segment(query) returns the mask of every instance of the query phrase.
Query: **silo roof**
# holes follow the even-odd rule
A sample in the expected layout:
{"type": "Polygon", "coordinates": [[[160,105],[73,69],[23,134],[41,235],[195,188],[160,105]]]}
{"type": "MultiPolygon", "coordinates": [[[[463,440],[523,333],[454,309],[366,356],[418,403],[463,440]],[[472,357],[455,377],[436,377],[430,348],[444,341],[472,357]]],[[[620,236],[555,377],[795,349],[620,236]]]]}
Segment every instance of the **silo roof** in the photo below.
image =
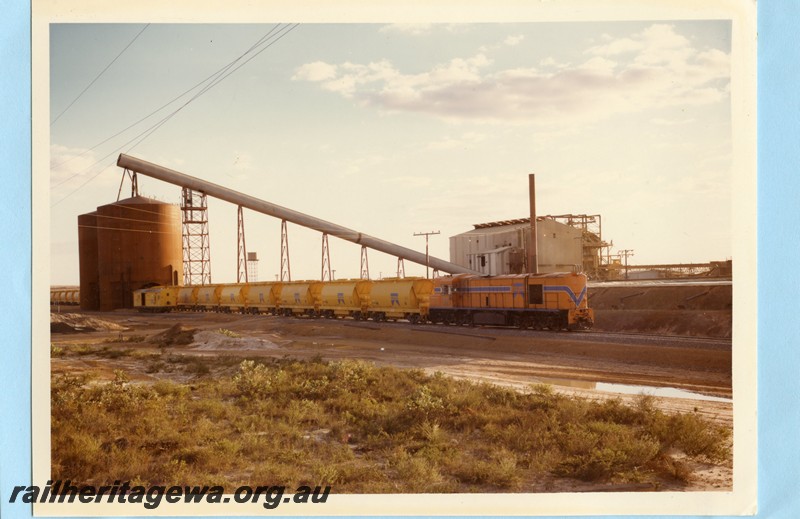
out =
{"type": "Polygon", "coordinates": [[[155,199],[139,196],[133,197],[117,201],[110,204],[106,204],[106,206],[111,205],[140,205],[144,204],[153,205],[174,205],[176,204],[171,204],[155,199]]]}

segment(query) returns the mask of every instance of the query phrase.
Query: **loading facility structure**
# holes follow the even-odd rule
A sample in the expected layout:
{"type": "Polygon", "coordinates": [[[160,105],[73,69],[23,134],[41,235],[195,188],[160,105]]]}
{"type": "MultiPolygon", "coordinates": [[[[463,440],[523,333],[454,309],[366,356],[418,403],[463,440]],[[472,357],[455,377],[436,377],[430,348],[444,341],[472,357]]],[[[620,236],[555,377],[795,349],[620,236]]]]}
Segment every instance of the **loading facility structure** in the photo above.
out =
{"type": "MultiPolygon", "coordinates": [[[[133,186],[137,185],[136,175],[140,174],[182,187],[185,199],[188,193],[200,193],[203,198],[202,206],[206,206],[204,200],[207,195],[233,204],[239,207],[239,258],[245,257],[244,234],[241,212],[243,208],[280,219],[282,224],[281,265],[281,281],[292,281],[288,266],[288,239],[286,235],[286,226],[287,222],[302,226],[323,233],[323,281],[326,266],[330,269],[329,251],[326,255],[328,235],[362,246],[362,277],[364,277],[366,261],[366,249],[372,249],[397,257],[399,272],[404,260],[427,266],[436,271],[452,274],[480,274],[477,270],[447,261],[332,223],[225,187],[124,154],[120,154],[117,161],[117,166],[124,169],[124,175],[130,176],[133,186]]],[[[184,250],[186,247],[186,236],[184,236],[184,250]]],[[[199,283],[205,285],[210,279],[199,283]]]]}

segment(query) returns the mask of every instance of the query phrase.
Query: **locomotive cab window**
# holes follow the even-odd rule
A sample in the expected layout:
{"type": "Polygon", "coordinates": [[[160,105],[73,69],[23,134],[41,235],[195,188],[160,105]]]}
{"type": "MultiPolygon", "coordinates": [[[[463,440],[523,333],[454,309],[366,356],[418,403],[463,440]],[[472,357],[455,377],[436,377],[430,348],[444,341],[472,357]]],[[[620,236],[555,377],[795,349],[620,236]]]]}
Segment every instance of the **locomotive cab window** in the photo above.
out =
{"type": "Polygon", "coordinates": [[[543,285],[529,285],[529,304],[534,305],[543,304],[543,285]]]}
{"type": "Polygon", "coordinates": [[[447,285],[443,285],[442,288],[442,294],[444,295],[448,295],[449,293],[449,288],[451,288],[447,285]]]}

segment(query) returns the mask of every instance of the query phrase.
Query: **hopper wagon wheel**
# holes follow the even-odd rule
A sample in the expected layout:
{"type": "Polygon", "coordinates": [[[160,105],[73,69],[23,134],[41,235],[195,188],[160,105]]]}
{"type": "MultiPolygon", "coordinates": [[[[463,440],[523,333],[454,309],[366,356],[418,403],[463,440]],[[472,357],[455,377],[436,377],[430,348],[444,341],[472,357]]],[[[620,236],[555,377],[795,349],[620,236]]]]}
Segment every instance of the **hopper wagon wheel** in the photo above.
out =
{"type": "Polygon", "coordinates": [[[420,318],[419,314],[412,314],[408,316],[408,319],[411,324],[418,324],[420,320],[420,318]]]}

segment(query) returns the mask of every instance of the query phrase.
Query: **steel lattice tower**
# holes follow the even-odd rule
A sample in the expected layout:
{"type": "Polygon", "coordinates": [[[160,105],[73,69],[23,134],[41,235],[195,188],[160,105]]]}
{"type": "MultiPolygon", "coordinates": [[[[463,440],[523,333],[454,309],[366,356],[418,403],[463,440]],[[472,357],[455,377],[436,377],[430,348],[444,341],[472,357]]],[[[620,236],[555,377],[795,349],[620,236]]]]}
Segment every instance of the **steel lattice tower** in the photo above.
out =
{"type": "Polygon", "coordinates": [[[205,193],[183,187],[182,191],[181,202],[182,221],[184,286],[211,284],[210,255],[207,198],[205,193]]]}
{"type": "Polygon", "coordinates": [[[237,283],[248,282],[247,253],[245,237],[243,210],[241,204],[238,208],[238,220],[237,271],[237,283]]]}

